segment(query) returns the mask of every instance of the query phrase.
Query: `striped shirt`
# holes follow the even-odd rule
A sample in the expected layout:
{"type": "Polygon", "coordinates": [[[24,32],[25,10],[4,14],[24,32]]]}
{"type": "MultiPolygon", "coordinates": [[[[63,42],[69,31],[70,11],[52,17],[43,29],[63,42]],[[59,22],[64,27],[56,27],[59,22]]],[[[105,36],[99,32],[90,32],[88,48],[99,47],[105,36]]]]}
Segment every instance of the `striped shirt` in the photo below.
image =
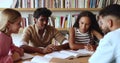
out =
{"type": "Polygon", "coordinates": [[[53,38],[61,44],[62,44],[64,40],[65,40],[67,39],[63,36],[65,35],[63,35],[56,29],[55,28],[48,25],[48,27],[47,25],[44,33],[42,37],[41,35],[40,37],[39,30],[36,24],[32,25],[31,25],[27,27],[24,31],[22,39],[23,44],[22,45],[30,44],[35,47],[45,47],[52,43],[53,38]]]}
{"type": "Polygon", "coordinates": [[[90,41],[90,33],[89,32],[85,33],[82,33],[78,30],[80,29],[75,28],[75,42],[78,43],[89,43],[90,41]]]}

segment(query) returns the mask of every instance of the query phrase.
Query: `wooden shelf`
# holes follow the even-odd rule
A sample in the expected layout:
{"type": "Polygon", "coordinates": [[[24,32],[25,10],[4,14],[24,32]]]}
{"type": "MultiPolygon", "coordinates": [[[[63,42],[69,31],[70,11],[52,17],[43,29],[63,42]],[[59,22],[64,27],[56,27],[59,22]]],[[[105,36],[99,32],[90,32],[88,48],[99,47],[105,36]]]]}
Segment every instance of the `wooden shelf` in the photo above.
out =
{"type": "MultiPolygon", "coordinates": [[[[58,11],[62,12],[66,12],[71,11],[71,12],[74,11],[86,11],[84,10],[91,11],[98,11],[102,9],[100,8],[49,8],[50,10],[56,12],[54,11],[58,12],[58,11]]],[[[31,12],[35,10],[37,8],[12,8],[19,11],[25,11],[23,12],[28,11],[26,12],[30,11],[31,12]]],[[[1,11],[5,9],[7,8],[0,8],[0,12],[1,11]]]]}
{"type": "MultiPolygon", "coordinates": [[[[100,8],[49,8],[51,11],[56,12],[75,12],[79,11],[77,12],[82,11],[87,11],[85,10],[90,11],[98,11],[102,9],[100,8]]],[[[32,12],[37,9],[35,8],[13,8],[13,9],[23,12],[32,12]]],[[[60,31],[68,31],[70,29],[66,28],[56,28],[60,31]]],[[[0,12],[1,11],[5,9],[7,8],[0,8],[0,12]]]]}
{"type": "MultiPolygon", "coordinates": [[[[62,31],[69,31],[69,29],[67,28],[56,28],[57,30],[62,31]]],[[[23,33],[24,28],[20,28],[19,31],[19,33],[23,33]]]]}
{"type": "Polygon", "coordinates": [[[69,29],[67,28],[56,28],[60,31],[69,31],[69,29]]]}

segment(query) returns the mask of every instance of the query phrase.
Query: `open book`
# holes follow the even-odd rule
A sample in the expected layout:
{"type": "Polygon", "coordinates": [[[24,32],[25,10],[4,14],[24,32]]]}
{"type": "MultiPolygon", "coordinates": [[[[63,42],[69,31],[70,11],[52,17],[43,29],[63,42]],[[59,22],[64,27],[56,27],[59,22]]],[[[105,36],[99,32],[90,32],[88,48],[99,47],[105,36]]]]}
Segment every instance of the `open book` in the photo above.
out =
{"type": "Polygon", "coordinates": [[[49,58],[56,58],[67,59],[76,58],[82,56],[88,56],[93,54],[94,52],[86,50],[87,49],[81,49],[77,50],[76,51],[74,50],[62,50],[58,52],[56,52],[50,53],[45,55],[44,57],[49,58]]]}
{"type": "Polygon", "coordinates": [[[65,55],[69,55],[74,57],[71,58],[76,58],[82,56],[88,56],[92,54],[88,54],[90,53],[84,50],[80,51],[68,50],[69,51],[65,50],[63,50],[59,52],[65,55]]]}
{"type": "Polygon", "coordinates": [[[65,54],[61,52],[54,52],[52,53],[47,54],[43,57],[48,58],[56,58],[67,59],[75,57],[74,56],[67,54],[65,54]]]}
{"type": "Polygon", "coordinates": [[[22,63],[49,63],[52,58],[44,58],[46,57],[35,55],[37,56],[35,56],[30,60],[32,61],[25,61],[22,63]]]}
{"type": "Polygon", "coordinates": [[[82,56],[88,56],[93,54],[93,52],[91,51],[89,51],[85,49],[81,49],[77,50],[76,51],[74,50],[63,50],[50,53],[43,56],[38,56],[38,55],[33,57],[31,61],[28,63],[32,62],[30,63],[40,63],[38,62],[44,63],[48,63],[52,60],[51,59],[55,58],[66,59],[76,58],[82,56]]]}

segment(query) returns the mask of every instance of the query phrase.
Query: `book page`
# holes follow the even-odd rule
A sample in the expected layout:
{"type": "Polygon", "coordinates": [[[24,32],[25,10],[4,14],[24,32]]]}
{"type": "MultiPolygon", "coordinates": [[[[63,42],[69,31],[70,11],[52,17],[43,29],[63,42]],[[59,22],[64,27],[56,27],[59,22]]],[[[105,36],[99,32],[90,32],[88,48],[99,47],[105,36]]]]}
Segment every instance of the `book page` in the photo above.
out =
{"type": "Polygon", "coordinates": [[[31,62],[36,63],[50,63],[48,62],[52,59],[50,58],[44,58],[46,57],[35,55],[37,56],[34,56],[31,60],[31,62]]]}
{"type": "Polygon", "coordinates": [[[85,49],[80,49],[78,50],[63,50],[50,53],[43,56],[39,56],[37,55],[32,58],[31,61],[26,61],[23,63],[40,63],[38,62],[45,63],[57,63],[55,62],[60,63],[77,63],[78,62],[79,63],[79,61],[74,62],[76,61],[73,60],[70,60],[68,59],[75,58],[82,56],[87,56],[93,53],[94,52],[89,51],[85,49]],[[54,59],[57,58],[56,60],[54,59]]]}
{"type": "Polygon", "coordinates": [[[91,55],[95,52],[93,51],[89,51],[85,49],[80,49],[76,51],[83,54],[86,54],[91,55]]]}
{"type": "Polygon", "coordinates": [[[34,57],[34,55],[26,53],[23,54],[25,55],[20,58],[24,60],[25,59],[29,59],[34,57]]]}
{"type": "Polygon", "coordinates": [[[21,63],[34,63],[36,62],[27,61],[25,61],[23,62],[21,63]]]}
{"type": "Polygon", "coordinates": [[[60,53],[69,54],[69,55],[73,55],[75,59],[76,58],[82,56],[88,56],[93,54],[94,52],[86,50],[87,49],[78,49],[80,50],[75,51],[77,50],[61,50],[60,53]]]}
{"type": "Polygon", "coordinates": [[[71,50],[61,50],[60,53],[72,55],[72,56],[77,57],[77,56],[79,53],[75,51],[71,50]]]}
{"type": "Polygon", "coordinates": [[[74,56],[72,55],[62,53],[58,52],[53,52],[48,54],[47,54],[43,57],[50,58],[56,58],[67,59],[74,58],[74,56]]]}

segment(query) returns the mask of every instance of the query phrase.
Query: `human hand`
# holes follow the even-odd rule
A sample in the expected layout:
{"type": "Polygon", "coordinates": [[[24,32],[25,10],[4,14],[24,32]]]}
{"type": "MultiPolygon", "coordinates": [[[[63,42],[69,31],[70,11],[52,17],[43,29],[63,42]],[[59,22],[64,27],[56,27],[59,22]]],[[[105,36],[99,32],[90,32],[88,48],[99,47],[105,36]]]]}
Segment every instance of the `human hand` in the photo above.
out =
{"type": "Polygon", "coordinates": [[[12,57],[13,61],[17,61],[21,59],[20,54],[18,52],[14,52],[12,55],[12,57]]]}
{"type": "Polygon", "coordinates": [[[92,45],[90,44],[86,44],[88,45],[84,46],[84,48],[90,51],[94,51],[94,49],[92,45]]]}
{"type": "Polygon", "coordinates": [[[48,53],[55,51],[61,50],[62,49],[58,46],[52,44],[48,45],[43,51],[44,51],[45,54],[45,52],[48,53]]]}
{"type": "Polygon", "coordinates": [[[49,47],[54,51],[58,51],[62,49],[60,48],[62,47],[58,46],[52,44],[47,47],[49,47]]]}
{"type": "Polygon", "coordinates": [[[21,56],[25,55],[24,54],[24,50],[21,48],[14,46],[14,52],[20,53],[18,54],[21,56]]]}
{"type": "Polygon", "coordinates": [[[49,53],[53,51],[52,48],[52,47],[55,45],[51,44],[49,45],[43,49],[43,53],[49,53]]]}

